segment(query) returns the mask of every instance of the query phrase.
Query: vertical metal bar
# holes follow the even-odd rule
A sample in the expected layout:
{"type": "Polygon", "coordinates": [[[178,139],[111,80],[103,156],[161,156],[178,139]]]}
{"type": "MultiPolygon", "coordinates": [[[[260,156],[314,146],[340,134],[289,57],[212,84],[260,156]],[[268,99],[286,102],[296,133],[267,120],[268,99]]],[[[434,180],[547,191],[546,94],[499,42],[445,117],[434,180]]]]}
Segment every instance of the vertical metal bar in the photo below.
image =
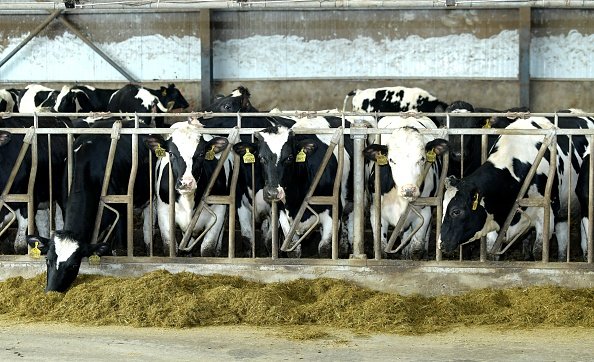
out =
{"type": "MultiPolygon", "coordinates": [[[[133,208],[134,210],[133,199],[134,189],[138,168],[138,132],[131,135],[132,139],[131,156],[131,169],[127,192],[127,232],[127,254],[129,257],[133,256],[134,235],[133,224],[133,208]]],[[[139,118],[137,114],[135,114],[135,129],[139,129],[139,118]]]]}
{"type": "Polygon", "coordinates": [[[235,258],[235,249],[236,245],[235,238],[236,234],[235,230],[236,222],[236,196],[237,182],[239,173],[240,161],[239,155],[233,152],[233,158],[234,158],[232,174],[230,179],[231,181],[229,197],[229,202],[228,206],[229,210],[229,214],[228,218],[229,222],[228,226],[229,230],[229,245],[228,258],[235,258]]]}
{"type": "Polygon", "coordinates": [[[35,183],[38,167],[38,142],[37,131],[39,127],[38,116],[35,112],[34,117],[34,126],[35,132],[33,135],[31,147],[31,168],[28,186],[28,201],[27,205],[28,219],[28,233],[33,235],[35,228],[35,216],[34,193],[34,189],[35,183]]]}
{"type": "Polygon", "coordinates": [[[339,222],[341,218],[339,214],[339,204],[341,201],[340,196],[342,189],[341,187],[342,183],[344,156],[344,137],[342,134],[338,142],[338,157],[337,174],[334,182],[333,189],[332,218],[332,234],[331,238],[332,250],[332,259],[337,260],[339,256],[339,222]]]}
{"type": "Polygon", "coordinates": [[[54,223],[53,190],[53,185],[52,162],[52,154],[51,135],[49,134],[47,135],[48,147],[48,165],[49,187],[49,217],[48,224],[50,232],[54,230],[53,223],[54,223]]]}
{"type": "Polygon", "coordinates": [[[56,10],[48,17],[36,28],[19,44],[6,56],[0,61],[0,68],[6,63],[31,40],[44,29],[57,17],[61,14],[62,10],[56,10]]]}
{"type": "Polygon", "coordinates": [[[588,171],[590,172],[588,179],[588,245],[588,264],[592,264],[594,261],[594,240],[591,239],[594,235],[594,206],[592,201],[594,201],[594,157],[594,135],[589,135],[590,151],[590,166],[588,171]]]}
{"type": "Polygon", "coordinates": [[[68,189],[67,194],[69,197],[73,178],[74,153],[73,148],[74,137],[72,134],[68,134],[67,137],[67,150],[68,154],[67,163],[67,185],[68,189]]]}
{"type": "Polygon", "coordinates": [[[138,82],[136,79],[120,66],[106,54],[101,50],[87,37],[65,18],[60,16],[59,20],[73,33],[108,63],[129,81],[132,82],[138,82]]]}
{"type": "Polygon", "coordinates": [[[519,62],[518,66],[519,96],[519,105],[525,107],[530,107],[530,54],[531,32],[531,7],[519,7],[519,22],[518,26],[519,34],[519,62]]]}
{"type": "MultiPolygon", "coordinates": [[[[353,157],[353,187],[354,195],[353,199],[354,205],[353,216],[354,220],[353,243],[353,256],[356,258],[365,258],[364,249],[364,202],[365,193],[364,176],[364,166],[363,151],[366,135],[356,134],[358,135],[352,136],[354,146],[353,157]]],[[[351,131],[353,128],[362,130],[366,128],[358,118],[351,127],[351,131]]]]}
{"type": "MultiPolygon", "coordinates": [[[[374,162],[374,187],[375,191],[373,203],[372,208],[373,206],[376,216],[375,220],[370,220],[374,223],[374,227],[377,233],[374,236],[374,257],[376,260],[380,260],[382,256],[382,250],[381,240],[382,236],[381,225],[381,184],[380,175],[381,169],[377,162],[374,162]]],[[[375,144],[381,144],[381,134],[377,133],[375,144]]]]}
{"type": "MultiPolygon", "coordinates": [[[[543,214],[544,215],[543,226],[543,233],[542,237],[543,239],[542,262],[549,262],[550,236],[550,223],[551,205],[550,201],[551,197],[552,181],[555,177],[557,161],[557,135],[555,134],[552,139],[550,146],[550,159],[549,172],[543,200],[549,200],[543,204],[544,211],[543,214]]],[[[556,114],[554,118],[558,118],[556,114]]]]}
{"type": "Polygon", "coordinates": [[[168,168],[169,204],[169,223],[170,227],[169,234],[170,241],[169,248],[169,257],[176,257],[176,249],[177,245],[176,236],[176,226],[177,228],[175,217],[175,201],[176,199],[175,194],[173,172],[171,163],[170,159],[168,163],[168,168]]]}
{"type": "MultiPolygon", "coordinates": [[[[481,164],[483,164],[486,160],[487,159],[488,137],[486,134],[482,134],[481,137],[481,164]]],[[[487,259],[487,246],[486,237],[482,236],[480,240],[480,261],[484,263],[487,259]]]]}
{"type": "MultiPolygon", "coordinates": [[[[438,200],[436,212],[436,241],[435,245],[436,253],[436,261],[441,261],[443,258],[442,252],[437,242],[440,238],[443,215],[443,196],[445,192],[445,179],[449,165],[449,154],[446,152],[443,158],[443,163],[444,167],[442,171],[442,175],[443,183],[440,179],[440,185],[438,189],[438,200]]],[[[449,141],[450,119],[450,115],[448,112],[446,115],[446,136],[449,141]]]]}
{"type": "Polygon", "coordinates": [[[154,254],[154,221],[153,223],[154,217],[154,204],[153,195],[155,195],[154,191],[153,176],[153,171],[154,173],[152,162],[152,157],[153,152],[149,152],[149,218],[150,222],[149,235],[149,255],[151,258],[154,254]]]}
{"type": "Polygon", "coordinates": [[[212,98],[213,74],[212,31],[211,16],[213,12],[209,9],[201,9],[199,17],[199,29],[201,57],[201,77],[200,81],[201,107],[203,109],[207,107],[210,103],[212,98]]]}
{"type": "Polygon", "coordinates": [[[279,251],[278,228],[279,224],[278,219],[278,206],[276,201],[271,201],[271,214],[272,212],[271,222],[270,226],[272,235],[271,234],[271,239],[272,246],[271,244],[272,259],[278,259],[279,255],[279,251]]]}

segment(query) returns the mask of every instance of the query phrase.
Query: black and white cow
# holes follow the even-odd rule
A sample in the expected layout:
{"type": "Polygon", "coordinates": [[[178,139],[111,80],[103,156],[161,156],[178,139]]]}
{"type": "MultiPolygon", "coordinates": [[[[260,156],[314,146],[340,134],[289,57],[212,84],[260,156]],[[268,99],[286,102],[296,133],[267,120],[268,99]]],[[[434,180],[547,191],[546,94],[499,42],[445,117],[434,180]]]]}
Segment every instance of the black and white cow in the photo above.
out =
{"type": "MultiPolygon", "coordinates": [[[[455,129],[498,128],[505,128],[514,120],[511,118],[504,117],[474,116],[456,117],[457,114],[481,113],[529,112],[527,108],[513,108],[502,111],[489,108],[476,108],[469,103],[462,101],[455,101],[446,108],[445,112],[450,113],[450,118],[449,129],[455,129]]],[[[450,154],[448,174],[460,177],[470,174],[480,166],[482,162],[482,143],[480,135],[465,135],[462,137],[459,135],[449,135],[450,149],[449,154],[450,154]]],[[[497,139],[497,136],[488,136],[487,149],[487,153],[489,151],[497,139]]],[[[439,121],[444,125],[448,122],[443,118],[439,121]]]]}
{"type": "Polygon", "coordinates": [[[83,113],[92,112],[108,112],[108,106],[111,96],[119,89],[102,89],[87,85],[78,85],[74,86],[63,86],[63,87],[57,97],[53,110],[60,113],[72,113],[79,112],[83,113]]]}
{"type": "MultiPolygon", "coordinates": [[[[383,136],[380,144],[373,144],[365,148],[364,155],[367,159],[380,164],[381,207],[381,230],[375,230],[376,211],[374,207],[371,208],[371,222],[374,235],[381,231],[381,237],[382,251],[387,245],[387,235],[389,226],[395,226],[403,215],[410,202],[415,200],[419,197],[428,197],[436,195],[441,171],[441,160],[437,157],[448,150],[448,141],[430,134],[421,134],[419,130],[437,129],[436,125],[428,117],[414,118],[405,118],[397,116],[388,116],[379,120],[377,128],[394,128],[392,134],[383,136]],[[436,158],[423,179],[424,168],[428,166],[427,153],[430,151],[434,152],[436,158]]],[[[411,211],[408,216],[404,225],[402,239],[412,238],[403,251],[405,257],[418,259],[424,256],[428,249],[429,229],[431,222],[431,206],[419,207],[422,219],[411,211]],[[418,227],[419,229],[413,236],[409,234],[418,227]]],[[[374,188],[375,174],[374,167],[366,173],[370,174],[368,186],[372,196],[377,192],[374,188]]]]}
{"type": "Polygon", "coordinates": [[[18,106],[20,113],[30,113],[44,111],[51,111],[56,102],[59,91],[49,88],[39,84],[32,84],[26,86],[19,95],[19,104],[18,106]]]}
{"type": "Polygon", "coordinates": [[[443,102],[436,97],[425,90],[416,87],[412,88],[399,86],[393,87],[374,88],[364,89],[357,89],[350,92],[347,96],[352,96],[352,110],[356,112],[404,112],[414,110],[427,113],[444,112],[448,104],[443,102]]]}
{"type": "MultiPolygon", "coordinates": [[[[252,228],[252,216],[255,209],[255,220],[257,225],[261,225],[264,238],[263,245],[268,245],[271,237],[270,222],[271,209],[270,203],[265,200],[263,196],[264,180],[259,157],[245,158],[246,153],[254,154],[255,148],[251,142],[251,135],[240,135],[241,141],[233,146],[234,151],[240,156],[239,172],[236,193],[236,205],[243,243],[244,252],[252,249],[248,242],[253,238],[254,232],[252,228]],[[254,181],[252,186],[252,176],[254,181]],[[251,171],[254,166],[254,172],[251,171]]],[[[227,96],[219,96],[203,111],[214,112],[215,116],[200,121],[205,128],[231,128],[237,126],[237,117],[219,117],[215,113],[260,112],[250,103],[250,91],[241,85],[227,96]]],[[[276,124],[275,117],[261,117],[245,116],[241,118],[241,128],[266,128],[276,124]]],[[[289,126],[294,123],[289,120],[280,121],[289,126]]]]}
{"type": "MultiPolygon", "coordinates": [[[[113,233],[112,247],[105,243],[90,244],[94,229],[111,140],[110,134],[84,134],[76,138],[74,145],[74,162],[73,177],[69,196],[66,204],[64,226],[63,230],[59,230],[49,239],[33,235],[28,237],[28,243],[32,246],[37,242],[43,253],[47,253],[47,280],[46,291],[65,292],[76,278],[82,259],[93,254],[104,255],[109,253],[111,249],[123,248],[126,237],[126,204],[115,204],[111,205],[121,214],[113,233]]],[[[138,160],[138,168],[135,182],[133,203],[135,207],[145,207],[144,235],[146,241],[151,221],[146,216],[147,206],[150,196],[149,157],[150,149],[144,144],[154,144],[163,140],[160,136],[139,135],[138,160]]],[[[132,139],[130,135],[121,135],[118,141],[108,191],[108,195],[127,194],[130,176],[131,164],[132,139]]],[[[100,229],[104,231],[116,220],[113,212],[105,209],[100,229]]],[[[96,122],[92,127],[101,128],[113,127],[114,120],[96,122]]],[[[134,128],[134,121],[123,122],[123,128],[134,128]]],[[[153,157],[153,167],[155,162],[155,157],[153,157]]]]}
{"type": "MultiPolygon", "coordinates": [[[[489,247],[491,247],[513,204],[544,139],[543,135],[504,135],[499,138],[486,162],[470,175],[461,179],[450,177],[447,184],[443,205],[444,212],[441,233],[438,242],[440,249],[447,252],[454,251],[460,244],[486,236],[489,247]]],[[[577,174],[589,144],[585,136],[573,136],[574,151],[569,160],[568,149],[568,137],[558,135],[557,152],[557,167],[552,189],[551,201],[550,236],[554,228],[558,246],[558,260],[565,260],[568,240],[567,230],[568,224],[566,218],[567,212],[568,194],[574,192],[578,178],[577,174]]],[[[536,240],[533,250],[535,259],[539,259],[543,243],[543,208],[529,207],[516,216],[504,238],[509,241],[519,237],[532,227],[536,228],[536,240]]],[[[550,159],[550,154],[548,150],[538,167],[526,196],[531,197],[542,197],[547,179],[550,159]]],[[[518,119],[505,128],[518,130],[543,129],[554,130],[553,120],[542,117],[531,117],[527,119],[518,119]]],[[[558,124],[561,129],[594,128],[594,119],[582,117],[560,117],[558,124]]]]}
{"type": "Polygon", "coordinates": [[[0,89],[0,112],[11,112],[18,113],[18,97],[21,91],[17,89],[0,89]]]}
{"type": "MultiPolygon", "coordinates": [[[[246,146],[250,148],[255,157],[260,159],[261,171],[264,176],[263,198],[267,201],[279,201],[279,223],[286,236],[290,228],[307,192],[311,185],[315,174],[321,165],[323,157],[330,143],[331,135],[313,135],[295,134],[292,129],[282,125],[277,125],[260,131],[255,134],[257,142],[246,146]]],[[[338,148],[335,148],[334,153],[324,171],[314,194],[328,196],[332,194],[334,180],[338,172],[342,172],[340,204],[343,209],[346,204],[348,195],[353,193],[349,189],[352,185],[351,171],[352,147],[347,152],[348,145],[345,145],[343,169],[338,171],[338,148]]],[[[311,205],[320,217],[320,229],[321,239],[318,245],[318,255],[327,255],[331,250],[332,221],[331,207],[323,205],[311,205]]],[[[294,123],[293,128],[329,128],[333,125],[324,117],[302,118],[298,117],[290,118],[294,123]]],[[[296,228],[295,240],[305,233],[315,222],[315,216],[307,209],[296,228]]],[[[348,254],[352,237],[347,240],[341,240],[340,247],[340,254],[344,256],[348,254]]],[[[295,250],[294,256],[301,256],[301,244],[295,250]]],[[[348,224],[351,219],[347,214],[342,220],[348,224]]]]}
{"type": "MultiPolygon", "coordinates": [[[[162,86],[157,90],[150,89],[139,85],[127,84],[112,95],[108,105],[108,111],[112,112],[135,113],[164,113],[178,109],[184,109],[190,106],[180,91],[174,84],[170,84],[166,87],[162,86]]],[[[155,125],[160,128],[164,126],[164,116],[155,117],[155,125]]],[[[142,121],[148,125],[151,125],[151,117],[141,117],[142,121]]]]}
{"type": "MultiPolygon", "coordinates": [[[[34,211],[45,214],[42,210],[49,208],[50,192],[53,196],[53,201],[61,202],[61,178],[64,171],[64,160],[67,154],[66,136],[51,135],[51,156],[49,152],[47,135],[37,135],[38,163],[34,191],[34,211]],[[52,170],[52,189],[50,190],[49,166],[51,162],[52,170]]],[[[9,118],[0,118],[0,193],[4,190],[11,172],[22,147],[24,138],[24,134],[14,134],[3,129],[12,128],[28,128],[33,126],[33,119],[29,117],[11,117],[9,118]]],[[[14,245],[16,253],[26,252],[26,234],[28,222],[27,206],[23,204],[16,204],[10,203],[9,206],[16,211],[17,225],[17,235],[14,245]]],[[[27,194],[30,174],[32,165],[31,146],[27,153],[10,189],[10,193],[27,194]]],[[[65,124],[61,120],[53,118],[39,118],[38,122],[39,128],[64,128],[65,124]]],[[[36,219],[38,230],[45,236],[49,235],[48,225],[44,225],[47,221],[47,214],[36,219]]],[[[0,211],[0,224],[5,224],[13,216],[3,207],[0,211]]]]}
{"type": "MultiPolygon", "coordinates": [[[[190,222],[197,207],[205,192],[208,183],[220,158],[220,154],[230,142],[224,137],[212,137],[204,133],[204,129],[188,122],[179,122],[172,125],[173,132],[165,141],[150,145],[154,149],[161,146],[166,152],[164,157],[160,158],[157,164],[155,182],[157,217],[164,245],[167,250],[172,241],[170,237],[170,231],[172,227],[169,220],[169,165],[171,162],[175,191],[175,218],[176,224],[184,233],[188,230],[190,222]]],[[[228,205],[213,205],[209,207],[216,213],[216,218],[203,209],[193,230],[193,237],[197,236],[205,229],[214,222],[213,226],[207,231],[201,243],[201,256],[221,256],[222,240],[224,223],[228,205]]],[[[224,195],[229,193],[229,179],[233,165],[230,157],[225,164],[214,185],[211,194],[216,195],[224,195]]]]}

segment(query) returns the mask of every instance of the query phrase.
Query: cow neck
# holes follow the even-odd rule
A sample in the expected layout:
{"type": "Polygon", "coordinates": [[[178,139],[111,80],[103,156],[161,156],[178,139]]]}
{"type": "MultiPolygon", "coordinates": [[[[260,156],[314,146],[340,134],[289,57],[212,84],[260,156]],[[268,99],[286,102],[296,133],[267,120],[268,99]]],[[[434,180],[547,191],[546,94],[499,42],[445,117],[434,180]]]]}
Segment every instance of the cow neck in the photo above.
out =
{"type": "Polygon", "coordinates": [[[472,174],[462,179],[466,183],[473,185],[479,190],[480,196],[487,212],[492,215],[497,223],[502,226],[509,213],[520,190],[521,185],[511,174],[509,170],[496,168],[490,161],[487,161],[472,174]]]}
{"type": "MultiPolygon", "coordinates": [[[[88,240],[90,243],[95,223],[100,196],[100,186],[95,185],[91,182],[91,178],[86,168],[75,168],[75,173],[73,177],[73,182],[71,186],[71,192],[66,205],[64,225],[64,230],[71,232],[79,240],[88,240]]],[[[86,165],[90,168],[90,163],[86,165]]]]}

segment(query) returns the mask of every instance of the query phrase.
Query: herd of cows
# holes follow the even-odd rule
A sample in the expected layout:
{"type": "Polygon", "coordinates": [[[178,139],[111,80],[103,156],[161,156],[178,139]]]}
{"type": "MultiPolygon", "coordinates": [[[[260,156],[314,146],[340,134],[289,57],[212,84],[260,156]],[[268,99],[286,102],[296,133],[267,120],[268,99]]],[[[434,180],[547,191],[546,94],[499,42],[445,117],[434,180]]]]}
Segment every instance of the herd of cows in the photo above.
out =
{"type": "MultiPolygon", "coordinates": [[[[383,135],[380,143],[369,142],[364,149],[366,190],[370,201],[378,191],[381,196],[380,216],[372,206],[369,214],[374,235],[380,235],[383,250],[388,244],[388,228],[397,225],[410,203],[418,198],[436,196],[444,167],[443,154],[449,154],[441,231],[437,238],[438,247],[445,252],[453,252],[462,243],[486,237],[489,245],[494,243],[543,144],[543,134],[488,136],[488,159],[481,163],[481,135],[447,136],[446,118],[431,113],[450,113],[449,128],[474,128],[489,127],[522,130],[551,130],[556,127],[553,119],[529,115],[525,109],[498,110],[474,107],[462,100],[448,104],[419,88],[392,87],[358,90],[349,93],[354,112],[410,112],[406,115],[381,117],[357,116],[335,117],[319,112],[305,116],[274,110],[261,116],[242,116],[241,127],[260,129],[252,135],[242,135],[237,143],[222,135],[209,135],[208,128],[231,129],[237,125],[237,117],[217,116],[217,113],[260,112],[251,104],[249,90],[239,87],[226,96],[217,96],[203,112],[213,112],[213,116],[173,123],[170,135],[144,134],[139,136],[138,172],[134,186],[134,207],[144,210],[144,241],[149,240],[155,221],[148,218],[149,199],[154,198],[156,220],[165,246],[176,242],[169,237],[171,228],[178,227],[185,232],[221,157],[229,146],[233,149],[213,184],[211,195],[229,194],[231,174],[234,168],[240,168],[236,189],[236,211],[243,241],[253,239],[252,216],[261,230],[263,244],[270,253],[272,236],[271,202],[277,202],[279,226],[285,236],[296,222],[295,241],[318,222],[320,232],[314,236],[319,257],[327,257],[331,253],[332,207],[325,205],[313,205],[296,221],[297,214],[330,145],[331,134],[304,134],[303,129],[349,128],[357,118],[370,127],[391,129],[393,133],[383,135]],[[455,116],[461,114],[507,112],[507,117],[455,116]],[[169,198],[169,169],[173,172],[175,200],[169,198]],[[175,202],[175,225],[170,225],[169,202],[175,202]],[[376,162],[379,170],[380,190],[374,184],[376,162]],[[150,194],[150,177],[154,180],[154,195],[150,194]],[[240,164],[234,164],[233,152],[239,156],[240,164]],[[428,113],[430,117],[411,115],[415,112],[428,113]],[[376,230],[375,221],[379,216],[381,228],[376,230]]],[[[126,220],[117,221],[110,243],[91,244],[111,139],[109,134],[82,134],[75,138],[71,186],[68,190],[66,166],[67,148],[65,135],[51,135],[51,154],[47,137],[38,137],[39,158],[34,193],[35,210],[40,214],[47,208],[51,193],[62,211],[58,213],[57,229],[51,236],[41,217],[37,217],[38,235],[26,235],[28,209],[20,204],[5,204],[16,211],[17,229],[15,249],[21,253],[26,245],[36,245],[47,255],[48,275],[47,290],[65,291],[76,277],[82,258],[95,254],[102,255],[124,246],[126,241],[126,220]],[[49,168],[51,158],[51,184],[49,168]]],[[[188,108],[188,102],[173,84],[156,90],[129,84],[118,90],[97,89],[89,86],[74,86],[56,90],[33,84],[22,90],[0,90],[0,112],[122,112],[155,113],[155,117],[144,118],[142,127],[164,126],[163,112],[188,108]]],[[[559,260],[565,260],[568,242],[567,208],[570,197],[575,196],[583,209],[580,222],[582,255],[587,254],[589,137],[574,134],[570,145],[567,136],[558,136],[555,175],[553,179],[549,235],[556,235],[559,260]]],[[[341,176],[339,214],[341,233],[339,243],[340,257],[347,257],[352,250],[353,232],[353,169],[354,145],[350,135],[344,135],[344,149],[335,148],[320,177],[314,195],[331,196],[337,175],[341,176]],[[337,156],[342,150],[342,170],[337,156]]],[[[24,139],[24,134],[12,134],[4,129],[32,127],[33,118],[14,115],[0,119],[0,192],[4,190],[24,139]]],[[[401,253],[408,258],[421,258],[427,255],[432,214],[431,206],[415,206],[419,214],[407,213],[401,240],[411,240],[401,253]]],[[[200,245],[200,256],[218,256],[222,254],[224,221],[228,211],[226,205],[214,205],[209,212],[202,210],[193,232],[194,237],[206,230],[200,245]]],[[[536,238],[531,253],[538,260],[543,248],[544,209],[540,207],[522,207],[506,232],[505,240],[513,240],[535,228],[536,238]]],[[[132,139],[130,135],[120,135],[107,194],[126,194],[131,166],[132,139]]],[[[38,120],[38,128],[88,127],[97,128],[113,127],[114,122],[122,122],[122,127],[134,127],[134,121],[110,117],[106,119],[43,117],[38,120]]],[[[551,145],[538,165],[526,195],[530,197],[543,197],[548,179],[551,145]]],[[[568,116],[558,118],[558,127],[564,129],[594,129],[594,118],[577,115],[578,110],[567,110],[568,116]]],[[[30,153],[14,179],[10,193],[26,193],[31,163],[30,153]]],[[[0,209],[0,230],[14,218],[6,206],[0,209]]],[[[101,225],[102,231],[115,222],[113,213],[104,213],[101,225]]],[[[302,251],[299,245],[288,256],[299,257],[302,251]]],[[[125,205],[112,205],[125,216],[125,205]]],[[[252,245],[243,245],[249,256],[252,245]]]]}

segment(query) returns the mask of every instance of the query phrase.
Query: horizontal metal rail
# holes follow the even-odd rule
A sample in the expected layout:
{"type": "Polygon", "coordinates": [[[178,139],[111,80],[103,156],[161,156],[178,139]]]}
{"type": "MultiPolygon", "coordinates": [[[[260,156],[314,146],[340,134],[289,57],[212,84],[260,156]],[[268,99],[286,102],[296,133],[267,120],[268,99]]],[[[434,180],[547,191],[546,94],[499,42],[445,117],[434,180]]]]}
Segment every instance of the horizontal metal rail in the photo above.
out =
{"type": "MultiPolygon", "coordinates": [[[[516,135],[550,135],[552,131],[557,136],[567,136],[586,135],[590,141],[594,139],[594,129],[560,129],[555,126],[560,118],[567,117],[594,117],[594,113],[532,113],[480,113],[459,114],[455,113],[455,118],[483,116],[487,117],[492,116],[527,118],[528,117],[546,117],[555,118],[550,129],[470,129],[444,128],[424,130],[420,130],[421,133],[443,136],[454,135],[516,135]]],[[[399,113],[365,113],[343,112],[329,113],[298,112],[294,113],[277,114],[265,113],[236,113],[216,114],[216,116],[236,117],[240,124],[242,117],[250,116],[259,117],[277,117],[288,116],[309,117],[334,115],[344,117],[351,117],[352,122],[355,118],[359,121],[365,117],[378,117],[382,115],[392,115],[406,117],[417,117],[423,114],[407,112],[399,113]]],[[[35,127],[35,135],[65,134],[69,135],[86,134],[110,134],[114,131],[110,128],[43,128],[35,127]]],[[[174,130],[170,128],[123,128],[118,132],[122,135],[161,134],[170,134],[174,130]]],[[[365,136],[388,134],[392,133],[394,129],[378,129],[362,127],[353,131],[349,128],[343,128],[343,134],[348,135],[365,136]]],[[[437,196],[425,199],[419,199],[415,204],[419,206],[436,206],[438,210],[438,220],[444,210],[440,210],[444,190],[440,190],[437,196]]],[[[336,129],[328,128],[296,128],[292,130],[297,134],[335,134],[336,129]]],[[[208,113],[192,113],[184,113],[166,114],[167,117],[184,119],[191,116],[200,118],[205,123],[215,115],[208,113]]],[[[537,198],[519,199],[517,205],[521,207],[533,207],[542,206],[546,198],[537,198]]],[[[226,128],[205,128],[203,132],[215,135],[229,135],[230,129],[226,128]]],[[[36,119],[43,116],[81,116],[85,114],[55,113],[34,113],[29,115],[36,119]]],[[[235,132],[239,134],[251,134],[261,128],[241,128],[235,132]]],[[[6,128],[5,130],[18,134],[25,134],[29,131],[24,128],[6,128]]],[[[124,198],[120,200],[115,196],[106,197],[106,201],[115,202],[125,202],[124,198]]],[[[127,115],[137,118],[145,114],[124,114],[114,113],[109,116],[127,115]]],[[[424,114],[425,115],[443,115],[450,118],[452,113],[424,114]]],[[[590,251],[594,248],[590,236],[588,247],[590,251]]],[[[449,119],[449,126],[455,125],[455,119],[449,119]]],[[[592,251],[588,256],[588,261],[592,263],[592,251]]],[[[543,261],[548,260],[548,255],[543,254],[543,261]]],[[[212,197],[209,200],[218,202],[222,201],[212,197]]],[[[592,230],[588,230],[588,235],[592,236],[592,230]]],[[[329,202],[327,197],[320,201],[329,202]]],[[[2,116],[13,115],[8,113],[3,113],[2,116]]],[[[27,114],[13,114],[21,117],[27,114]]],[[[6,197],[5,201],[15,201],[6,197]]],[[[590,214],[593,207],[589,206],[590,214]]],[[[439,250],[437,258],[440,259],[439,250]]],[[[554,140],[551,144],[557,144],[554,140]]],[[[545,223],[549,217],[545,217],[545,223]]]]}

